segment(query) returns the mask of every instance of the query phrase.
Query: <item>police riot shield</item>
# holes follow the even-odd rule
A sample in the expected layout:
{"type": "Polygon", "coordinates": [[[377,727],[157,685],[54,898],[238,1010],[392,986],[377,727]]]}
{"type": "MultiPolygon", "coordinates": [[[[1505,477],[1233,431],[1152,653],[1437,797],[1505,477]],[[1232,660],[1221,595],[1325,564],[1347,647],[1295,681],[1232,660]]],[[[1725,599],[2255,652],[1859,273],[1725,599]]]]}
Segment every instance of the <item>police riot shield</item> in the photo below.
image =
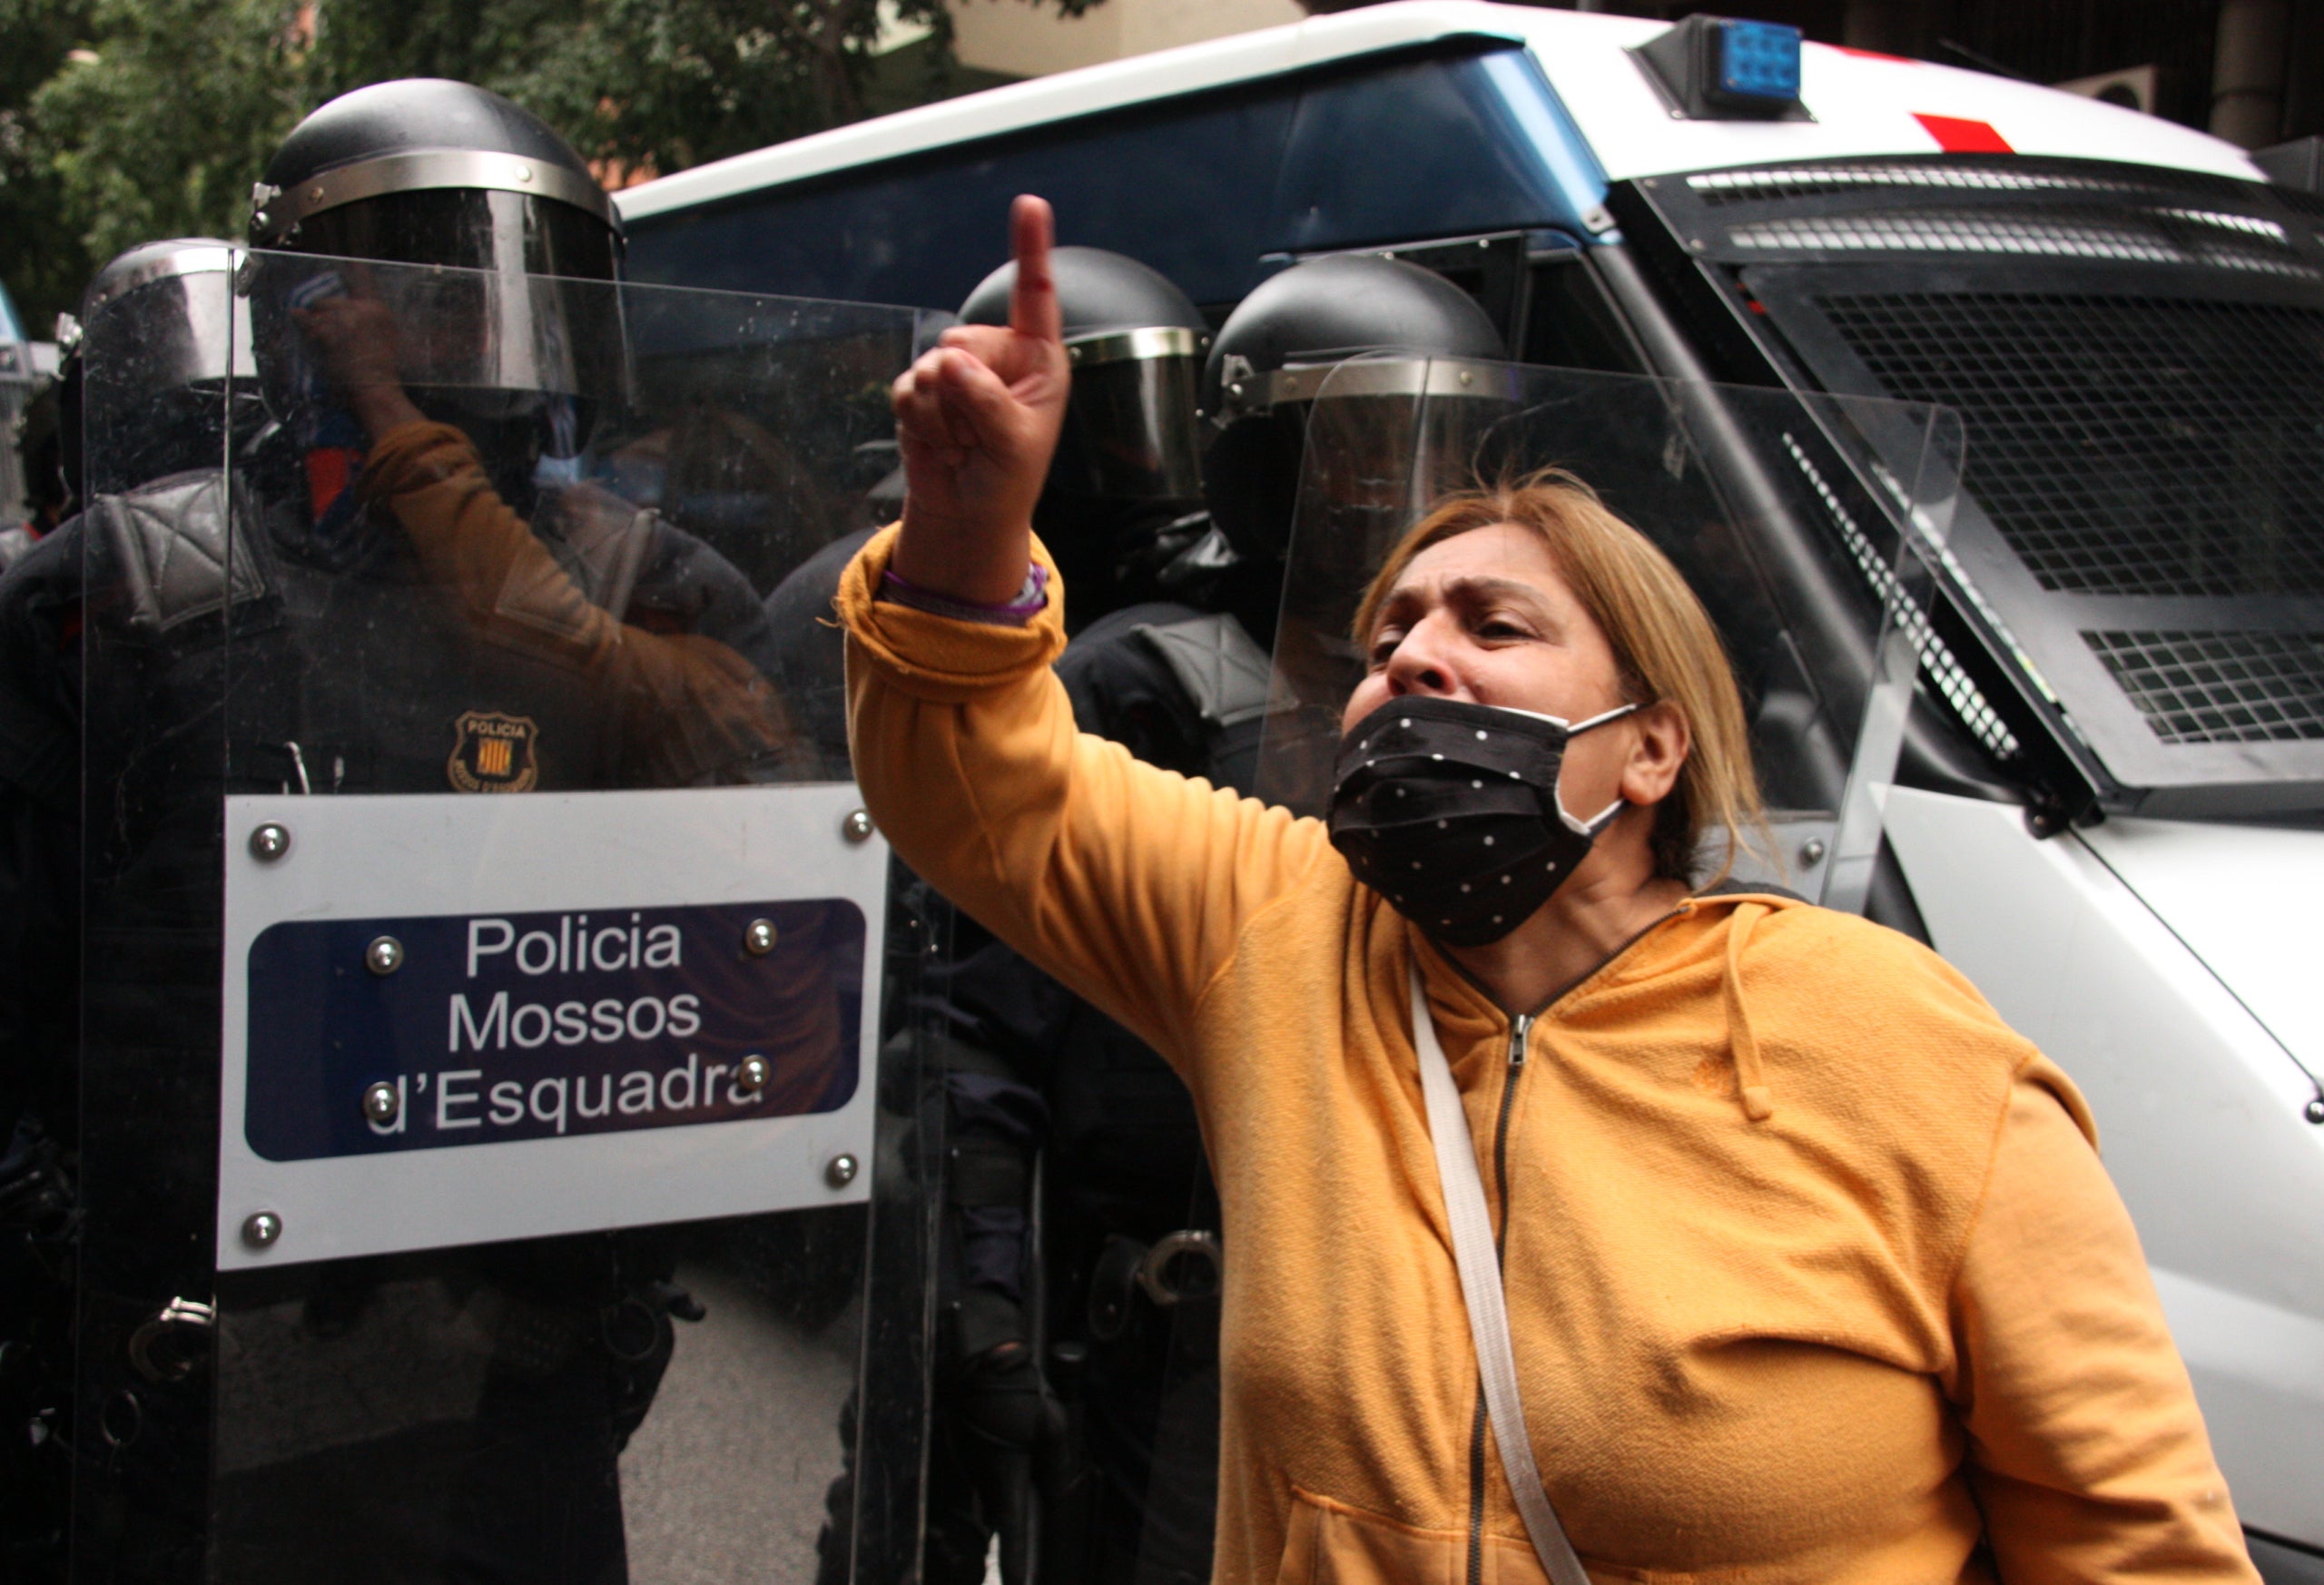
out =
{"type": "Polygon", "coordinates": [[[77,1579],[555,1581],[908,1579],[917,1566],[936,1117],[923,1103],[913,981],[944,921],[902,888],[848,780],[832,592],[850,539],[892,514],[898,489],[886,388],[933,328],[913,311],[258,252],[167,284],[240,344],[231,365],[188,376],[140,292],[123,294],[87,324],[81,934],[77,1073],[78,1370],[66,1417],[77,1579]]]}
{"type": "Polygon", "coordinates": [[[1942,555],[1959,471],[1961,427],[1949,409],[1508,363],[1366,358],[1317,370],[1277,639],[1262,785],[1265,796],[1310,814],[1326,811],[1347,701],[1370,663],[1356,621],[1375,576],[1400,539],[1459,497],[1548,484],[1581,492],[1644,534],[1680,572],[1717,628],[1738,683],[1767,820],[1737,847],[1719,840],[1696,856],[1694,881],[1776,884],[1832,907],[1878,912],[1880,811],[1895,774],[1916,674],[1940,688],[1971,687],[1928,623],[1929,565],[1942,555]]]}

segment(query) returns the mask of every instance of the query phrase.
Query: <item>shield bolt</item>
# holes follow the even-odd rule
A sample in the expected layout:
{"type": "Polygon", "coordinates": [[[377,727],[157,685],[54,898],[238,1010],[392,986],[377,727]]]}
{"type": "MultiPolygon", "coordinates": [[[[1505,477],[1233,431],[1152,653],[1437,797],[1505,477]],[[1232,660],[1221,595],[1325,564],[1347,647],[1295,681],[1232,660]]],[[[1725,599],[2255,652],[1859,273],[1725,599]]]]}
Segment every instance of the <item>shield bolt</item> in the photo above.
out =
{"type": "Polygon", "coordinates": [[[1827,851],[1826,843],[1820,839],[1811,838],[1801,845],[1797,853],[1798,861],[1804,867],[1811,867],[1822,861],[1827,851]]]}
{"type": "Polygon", "coordinates": [[[833,1188],[842,1188],[852,1183],[860,1168],[857,1160],[852,1155],[843,1153],[833,1157],[827,1166],[825,1173],[826,1182],[833,1188]]]}
{"type": "Polygon", "coordinates": [[[400,1111],[400,1098],[394,1084],[385,1081],[377,1081],[366,1088],[362,1098],[362,1111],[367,1120],[377,1125],[385,1125],[394,1121],[400,1111]]]}
{"type": "Polygon", "coordinates": [[[405,960],[405,951],[400,942],[391,936],[382,935],[370,941],[365,950],[364,960],[367,967],[375,976],[393,975],[402,965],[405,960]]]}
{"type": "Polygon", "coordinates": [[[859,808],[848,815],[842,822],[842,833],[849,842],[860,843],[867,840],[873,834],[874,826],[867,812],[859,808]]]}
{"type": "Polygon", "coordinates": [[[279,1216],[269,1211],[259,1211],[247,1217],[241,1226],[241,1233],[243,1242],[251,1248],[265,1249],[276,1244],[281,1234],[282,1225],[279,1216]]]}
{"type": "Polygon", "coordinates": [[[735,1086],[743,1091],[753,1093],[763,1090],[771,1078],[771,1065],[763,1055],[751,1054],[742,1059],[735,1070],[735,1086]]]}
{"type": "Polygon", "coordinates": [[[773,950],[778,940],[777,928],[771,920],[762,917],[752,920],[745,928],[743,934],[743,945],[746,952],[754,957],[763,957],[773,950]]]}
{"type": "Polygon", "coordinates": [[[2304,1108],[2304,1118],[2311,1124],[2324,1125],[2324,1097],[2319,1097],[2309,1101],[2304,1108]]]}
{"type": "Polygon", "coordinates": [[[286,826],[270,822],[260,825],[252,831],[249,840],[249,850],[259,861],[270,862],[280,859],[287,852],[290,843],[290,837],[286,826]]]}

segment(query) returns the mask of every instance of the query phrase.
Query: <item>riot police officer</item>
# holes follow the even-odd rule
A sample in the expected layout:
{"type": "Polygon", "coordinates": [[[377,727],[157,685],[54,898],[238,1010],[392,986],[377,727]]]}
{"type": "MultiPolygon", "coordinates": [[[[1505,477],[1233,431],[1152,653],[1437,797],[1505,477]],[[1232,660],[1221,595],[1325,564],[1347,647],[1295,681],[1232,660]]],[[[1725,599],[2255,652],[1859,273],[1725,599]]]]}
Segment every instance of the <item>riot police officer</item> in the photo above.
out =
{"type": "MultiPolygon", "coordinates": [[[[945,985],[950,1180],[926,1568],[930,1580],[980,1579],[987,1537],[999,1531],[1004,1578],[1024,1577],[1029,1490],[1040,1488],[1040,1570],[1057,1580],[1206,1580],[1216,1488],[1217,1286],[1223,1247],[1189,1098],[1155,1052],[963,920],[945,985]]],[[[1252,635],[1271,633],[1300,477],[1306,411],[1324,372],[1353,351],[1380,348],[1381,432],[1432,359],[1503,357],[1489,319],[1454,286],[1420,269],[1372,257],[1319,261],[1287,271],[1247,298],[1212,342],[1196,310],[1165,278],[1118,254],[1063,247],[1051,261],[1074,384],[1059,451],[1034,522],[1071,589],[1075,635],[1056,666],[1082,729],[1112,737],[1148,762],[1250,792],[1268,700],[1268,658],[1252,635]]],[[[838,636],[813,623],[860,535],[804,568],[769,605],[800,668],[837,677],[838,636]]],[[[969,322],[1006,322],[1014,268],[1003,267],[970,293],[960,312],[969,322]]],[[[816,734],[843,748],[835,687],[816,734]]]]}
{"type": "MultiPolygon", "coordinates": [[[[32,1578],[61,1567],[70,1472],[64,1460],[74,1443],[70,1339],[79,1098],[74,1054],[79,991],[81,638],[86,517],[68,513],[84,486],[82,410],[86,378],[78,319],[60,318],[61,369],[45,399],[54,408],[36,492],[60,517],[0,582],[0,1126],[9,1132],[0,1149],[0,1408],[9,1422],[0,1482],[9,1511],[0,1512],[1,1556],[32,1578]]],[[[117,311],[133,297],[143,353],[135,398],[108,393],[127,420],[120,455],[107,457],[112,477],[136,483],[214,464],[234,438],[231,379],[251,372],[247,327],[237,332],[226,283],[236,254],[226,241],[182,238],[133,248],[101,269],[82,297],[79,319],[117,311]]]]}
{"type": "MultiPolygon", "coordinates": [[[[1149,1048],[995,942],[963,953],[949,998],[956,1035],[949,1202],[961,1245],[957,1290],[947,1294],[952,1350],[935,1448],[959,1450],[968,1469],[1005,1469],[974,1440],[1005,1435],[1000,1411],[1057,1397],[1070,1437],[1065,1456],[1046,1458],[1041,1556],[1050,1578],[1114,1578],[1137,1558],[1158,1577],[1208,1574],[1217,1243],[1191,1105],[1182,1085],[1149,1048]],[[1135,1279],[1149,1251],[1169,1241],[1187,1254],[1167,1264],[1169,1305],[1154,1305],[1135,1279]],[[1041,1162],[1039,1206],[1029,1192],[1035,1152],[1041,1162]]],[[[1074,381],[1064,434],[1034,519],[1075,594],[1076,635],[1058,665],[1082,728],[1116,739],[1149,762],[1248,790],[1265,703],[1265,658],[1229,607],[1242,570],[1201,505],[1198,383],[1207,325],[1176,286],[1137,261],[1095,250],[1066,247],[1051,257],[1074,381]]],[[[990,275],[961,305],[967,322],[1006,323],[1014,265],[990,275]]],[[[987,1480],[989,1518],[1010,1517],[987,1480]]]]}
{"type": "MultiPolygon", "coordinates": [[[[255,194],[245,292],[274,426],[243,459],[288,635],[309,660],[296,691],[260,692],[228,727],[255,779],[300,792],[488,792],[677,786],[769,777],[792,751],[791,728],[766,677],[772,662],[757,595],[729,562],[663,519],[590,484],[586,475],[631,386],[619,305],[620,224],[584,162],[554,131],[506,100],[463,84],[420,80],[363,88],[321,107],[285,140],[255,194]]],[[[570,1236],[407,1261],[396,1270],[428,1274],[483,1333],[482,1383],[440,1511],[442,1569],[458,1580],[620,1580],[627,1568],[616,1455],[645,1415],[675,1346],[671,1323],[702,1312],[675,1285],[667,1241],[636,1234],[570,1236]]],[[[379,1267],[324,1266],[305,1295],[310,1324],[347,1329],[367,1321],[379,1267]]],[[[275,1509],[289,1481],[343,1478],[314,1464],[276,1473],[275,1509]]]]}
{"type": "MultiPolygon", "coordinates": [[[[0,977],[0,1099],[12,1121],[25,1109],[63,1121],[70,1098],[36,1092],[60,1087],[57,1052],[68,1047],[72,1005],[69,921],[43,909],[71,907],[73,849],[62,834],[78,823],[77,800],[65,790],[73,777],[80,709],[78,676],[83,520],[66,511],[0,584],[0,778],[13,833],[6,893],[27,906],[8,910],[5,972],[0,977]],[[36,838],[29,822],[50,822],[36,838]]],[[[221,282],[232,268],[231,245],[210,239],[183,239],[137,246],[111,261],[94,276],[80,304],[83,316],[99,312],[135,291],[150,317],[146,399],[137,414],[137,449],[113,466],[154,477],[214,463],[223,448],[224,392],[234,366],[250,372],[247,331],[235,338],[224,292],[187,283],[221,282]]],[[[60,510],[71,502],[82,473],[80,417],[84,375],[77,319],[62,316],[61,369],[48,398],[58,410],[47,425],[54,453],[43,471],[44,493],[60,510]]]]}
{"type": "Polygon", "coordinates": [[[103,1128],[85,1127],[78,1545],[126,1579],[268,1570],[290,1555],[315,1568],[368,1525],[367,1558],[458,1580],[620,1580],[627,1571],[615,1455],[645,1413],[673,1350],[671,1318],[698,1315],[655,1237],[593,1236],[281,1269],[229,1296],[209,1257],[216,1166],[220,795],[633,788],[756,779],[791,753],[756,593],[709,547],[587,482],[591,446],[625,393],[615,217],[579,157],[547,127],[500,98],[458,83],[412,82],[359,90],[310,115],[270,162],[251,226],[255,251],[191,296],[251,328],[252,364],[230,392],[192,388],[150,354],[172,334],[154,279],[88,314],[86,508],[79,532],[88,674],[64,691],[89,794],[80,1095],[103,1128]],[[419,1380],[447,1373],[477,1385],[439,1420],[383,1396],[336,1438],[283,1438],[215,1407],[212,1335],[242,1311],[241,1380],[266,1379],[291,1418],[340,1393],[332,1341],[419,1380]],[[173,402],[211,428],[191,459],[157,452],[173,402]],[[243,1432],[231,1460],[212,1432],[231,1421],[243,1432]]]}
{"type": "MultiPolygon", "coordinates": [[[[1043,1577],[1093,1578],[1091,1521],[1108,1512],[1125,1557],[1137,1546],[1155,1412],[1169,1349],[1167,1325],[1138,1340],[1151,1357],[1125,1391],[1117,1356],[1093,1356],[1087,1343],[1090,1273],[1109,1231],[1136,1229],[1147,1240],[1186,1226],[1201,1151],[1183,1088],[1152,1053],[963,919],[954,924],[950,959],[929,987],[946,1033],[940,1087],[949,1170],[938,1276],[940,1315],[923,1575],[931,1581],[982,1580],[988,1544],[998,1534],[1004,1578],[1024,1579],[1031,1567],[1038,1488],[1043,1577]],[[1033,1186],[1044,1152],[1052,1191],[1037,1198],[1033,1186]],[[1089,1445],[1127,1445],[1118,1457],[1084,1458],[1089,1445]]],[[[1092,248],[1060,248],[1052,261],[1076,379],[1067,433],[1035,517],[1078,594],[1076,613],[1096,619],[1060,663],[1087,729],[1108,733],[1151,759],[1231,781],[1254,764],[1257,722],[1250,690],[1264,686],[1265,659],[1233,619],[1206,609],[1235,574],[1236,559],[1201,507],[1196,391],[1209,330],[1198,311],[1167,279],[1132,260],[1092,248]],[[1174,665],[1209,680],[1190,692],[1174,665]]],[[[840,570],[866,536],[840,540],[783,583],[769,601],[792,685],[834,773],[846,763],[839,636],[824,617],[840,570]]],[[[970,321],[1005,320],[1013,275],[1006,267],[978,286],[960,309],[970,321]]],[[[1193,1496],[1194,1569],[1207,1574],[1208,1502],[1193,1496]]],[[[825,1534],[825,1578],[833,1578],[845,1537],[825,1534]]]]}
{"type": "MultiPolygon", "coordinates": [[[[1292,733],[1335,743],[1335,716],[1305,706],[1344,694],[1351,588],[1429,502],[1492,474],[1501,426],[1516,412],[1504,344],[1491,320],[1473,300],[1446,279],[1412,263],[1371,253],[1314,258],[1272,277],[1246,296],[1222,327],[1206,366],[1203,390],[1210,433],[1204,461],[1205,496],[1219,528],[1270,594],[1265,633],[1281,693],[1270,733],[1281,743],[1292,733]],[[1285,556],[1302,511],[1315,514],[1301,578],[1285,587],[1285,556]]],[[[1271,751],[1261,792],[1271,800],[1313,809],[1324,789],[1291,783],[1328,769],[1329,757],[1271,751]]]]}
{"type": "MultiPolygon", "coordinates": [[[[1495,381],[1461,378],[1473,366],[1506,361],[1508,352],[1491,319],[1472,298],[1444,278],[1410,262],[1368,253],[1312,259],[1272,277],[1246,297],[1221,329],[1204,369],[1203,399],[1211,431],[1203,460],[1205,494],[1214,517],[1240,556],[1280,571],[1306,471],[1335,476],[1340,470],[1303,467],[1310,446],[1362,453],[1377,464],[1355,472],[1401,475],[1408,470],[1426,487],[1472,471],[1482,426],[1508,410],[1495,381]],[[1331,380],[1334,429],[1312,433],[1309,418],[1325,380],[1331,380]]],[[[1402,496],[1378,503],[1391,517],[1407,513],[1414,502],[1402,496]]]]}
{"type": "MultiPolygon", "coordinates": [[[[1500,359],[1504,349],[1482,310],[1442,277],[1388,260],[1358,257],[1314,261],[1275,277],[1240,304],[1206,349],[1201,440],[1207,525],[1181,549],[1176,586],[1140,583],[1140,569],[1167,563],[1143,546],[1135,507],[1103,517],[1081,507],[1089,431],[1116,413],[1141,411],[1090,353],[1078,263],[1056,269],[1075,381],[1060,455],[1035,520],[1074,593],[1078,632],[1057,667],[1082,729],[1116,738],[1145,760],[1246,792],[1256,790],[1259,732],[1270,708],[1266,655],[1251,634],[1271,635],[1305,445],[1334,442],[1308,433],[1307,410],[1323,369],[1368,349],[1364,375],[1385,399],[1356,404],[1360,426],[1401,439],[1430,365],[1500,359]]],[[[1097,1580],[1206,1579],[1216,1490],[1217,1291],[1225,1245],[1188,1098],[1159,1058],[1128,1033],[995,944],[967,959],[952,999],[965,1047],[999,1056],[1038,1082],[1046,1105],[1039,1245],[1049,1371],[1068,1400],[1085,1465],[1078,1504],[1054,1504],[1044,1556],[1055,1578],[1097,1580]]],[[[1004,268],[962,310],[969,320],[1003,320],[1012,273],[1004,268]]],[[[1149,448],[1184,414],[1183,397],[1129,429],[1149,448]]],[[[998,1145],[956,1112],[956,1160],[998,1145]]],[[[1168,390],[1158,372],[1141,372],[1141,395],[1168,390]]],[[[961,1314],[977,1302],[972,1275],[961,1314]]]]}

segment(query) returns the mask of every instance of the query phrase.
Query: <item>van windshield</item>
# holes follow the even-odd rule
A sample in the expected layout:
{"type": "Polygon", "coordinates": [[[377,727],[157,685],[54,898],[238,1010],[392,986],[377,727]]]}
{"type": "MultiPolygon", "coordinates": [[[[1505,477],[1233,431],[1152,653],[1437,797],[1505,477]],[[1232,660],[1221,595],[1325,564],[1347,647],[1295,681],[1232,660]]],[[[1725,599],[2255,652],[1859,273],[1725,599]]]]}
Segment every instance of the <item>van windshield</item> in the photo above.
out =
{"type": "Polygon", "coordinates": [[[1658,179],[1649,199],[1691,251],[1721,272],[1812,382],[1834,390],[1945,404],[1963,415],[1967,448],[1948,563],[1957,598],[2081,756],[2095,753],[2119,807],[2152,813],[2253,813],[2324,806],[2324,206],[2308,195],[2212,176],[2079,162],[1952,156],[1762,167],[1658,179]]]}

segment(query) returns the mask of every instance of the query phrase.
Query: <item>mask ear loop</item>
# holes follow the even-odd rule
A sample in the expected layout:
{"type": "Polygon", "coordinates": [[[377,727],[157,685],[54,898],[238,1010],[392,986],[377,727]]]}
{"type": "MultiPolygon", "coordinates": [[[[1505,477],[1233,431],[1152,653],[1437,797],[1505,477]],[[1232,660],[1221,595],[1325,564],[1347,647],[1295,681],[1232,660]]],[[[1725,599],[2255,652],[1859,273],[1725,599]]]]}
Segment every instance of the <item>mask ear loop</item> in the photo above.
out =
{"type": "MultiPolygon", "coordinates": [[[[1625,809],[1628,801],[1618,794],[1607,807],[1586,822],[1579,820],[1568,812],[1562,802],[1561,788],[1552,786],[1552,801],[1561,822],[1571,831],[1592,842],[1625,809]]],[[[1634,713],[1644,707],[1637,704],[1629,704],[1602,713],[1567,728],[1568,741],[1582,733],[1634,713]]]]}

